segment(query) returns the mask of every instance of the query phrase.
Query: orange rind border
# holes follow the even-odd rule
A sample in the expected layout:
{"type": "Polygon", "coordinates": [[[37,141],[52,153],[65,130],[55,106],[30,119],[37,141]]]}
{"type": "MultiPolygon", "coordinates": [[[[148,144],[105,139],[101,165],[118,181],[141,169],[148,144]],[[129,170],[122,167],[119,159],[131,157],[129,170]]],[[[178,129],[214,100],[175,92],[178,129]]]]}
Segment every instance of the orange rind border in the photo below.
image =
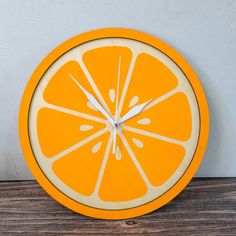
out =
{"type": "Polygon", "coordinates": [[[63,205],[76,212],[92,217],[106,219],[123,219],[140,216],[155,210],[165,205],[179,194],[186,186],[190,181],[196,172],[203,158],[207,144],[209,129],[209,115],[206,97],[202,86],[194,71],[189,64],[178,52],[161,40],[142,32],[134,30],[122,28],[106,28],[87,32],[74,37],[66,41],[53,50],[49,55],[47,55],[34,71],[24,91],[19,112],[19,135],[21,145],[25,159],[32,173],[38,182],[46,192],[63,205]],[[42,76],[54,61],[66,52],[74,47],[89,41],[104,38],[111,38],[109,37],[126,38],[136,40],[147,44],[163,52],[175,62],[184,73],[188,79],[195,93],[200,113],[200,130],[198,144],[192,161],[183,175],[175,185],[165,193],[158,198],[150,202],[140,206],[128,209],[120,210],[105,210],[91,207],[78,203],[67,196],[60,191],[49,181],[40,168],[34,156],[30,142],[28,128],[28,116],[32,97],[37,86],[42,76]]]}

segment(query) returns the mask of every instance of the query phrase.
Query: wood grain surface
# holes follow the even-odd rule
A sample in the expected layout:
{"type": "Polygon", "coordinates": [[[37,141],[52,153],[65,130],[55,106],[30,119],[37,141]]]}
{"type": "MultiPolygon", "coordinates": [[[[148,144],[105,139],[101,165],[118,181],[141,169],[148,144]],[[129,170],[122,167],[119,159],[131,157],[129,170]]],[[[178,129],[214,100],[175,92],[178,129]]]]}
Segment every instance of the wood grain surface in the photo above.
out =
{"type": "Polygon", "coordinates": [[[236,178],[198,178],[193,180],[182,193],[168,204],[160,209],[144,216],[127,220],[120,220],[114,221],[93,219],[73,212],[59,204],[54,200],[34,181],[26,181],[0,182],[0,235],[80,235],[92,234],[99,235],[118,235],[122,234],[145,235],[147,234],[156,235],[236,235],[236,178]]]}

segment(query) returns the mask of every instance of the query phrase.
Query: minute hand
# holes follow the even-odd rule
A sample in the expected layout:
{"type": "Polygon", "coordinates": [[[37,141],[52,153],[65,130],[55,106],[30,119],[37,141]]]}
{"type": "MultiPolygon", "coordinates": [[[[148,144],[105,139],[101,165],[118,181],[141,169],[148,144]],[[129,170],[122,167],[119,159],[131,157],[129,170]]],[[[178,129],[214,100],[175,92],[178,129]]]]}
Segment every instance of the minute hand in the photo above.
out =
{"type": "Polygon", "coordinates": [[[114,121],[113,120],[110,116],[100,104],[96,99],[95,97],[82,87],[82,86],[70,73],[69,75],[73,81],[77,84],[84,93],[89,101],[96,106],[99,111],[110,121],[112,125],[114,125],[114,121]]]}
{"type": "Polygon", "coordinates": [[[148,101],[142,104],[138,105],[134,107],[119,120],[119,123],[121,123],[137,115],[142,112],[142,111],[144,108],[151,100],[148,101]]]}

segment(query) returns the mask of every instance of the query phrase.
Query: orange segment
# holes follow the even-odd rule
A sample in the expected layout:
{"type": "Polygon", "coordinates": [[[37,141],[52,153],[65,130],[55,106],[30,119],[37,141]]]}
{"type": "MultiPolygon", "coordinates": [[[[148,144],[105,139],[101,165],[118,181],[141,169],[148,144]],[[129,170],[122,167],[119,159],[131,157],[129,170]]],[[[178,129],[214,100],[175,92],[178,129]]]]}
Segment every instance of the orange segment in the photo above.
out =
{"type": "Polygon", "coordinates": [[[81,147],[54,162],[53,166],[53,170],[58,177],[67,185],[74,190],[86,196],[91,195],[94,191],[97,181],[106,148],[109,136],[108,132],[81,147]]]}
{"type": "Polygon", "coordinates": [[[117,144],[121,151],[121,156],[119,160],[114,154],[110,153],[105,169],[100,188],[99,195],[102,200],[107,201],[112,201],[117,202],[122,201],[126,201],[141,197],[146,194],[147,188],[141,176],[131,158],[119,138],[117,144]]]}
{"type": "Polygon", "coordinates": [[[124,129],[123,133],[127,140],[136,157],[143,169],[149,180],[152,185],[156,186],[161,185],[167,181],[173,174],[177,169],[182,161],[185,154],[185,150],[182,146],[160,140],[150,137],[132,132],[125,130],[124,129]]]}
{"type": "Polygon", "coordinates": [[[183,141],[188,140],[191,134],[192,126],[192,120],[190,106],[187,98],[185,94],[181,93],[178,93],[168,98],[148,109],[144,111],[135,117],[127,121],[126,124],[133,127],[138,128],[154,133],[183,141]],[[144,119],[150,121],[146,124],[142,124],[144,119]]]}
{"type": "Polygon", "coordinates": [[[47,108],[42,108],[38,113],[37,125],[38,137],[40,146],[43,153],[46,157],[51,157],[68,148],[78,142],[84,139],[94,133],[97,132],[107,125],[93,121],[54,110],[47,108]]]}
{"type": "Polygon", "coordinates": [[[118,79],[119,59],[121,60],[120,73],[119,99],[120,97],[127,74],[129,67],[132,55],[132,53],[129,48],[117,46],[107,46],[87,51],[83,56],[83,60],[88,70],[99,90],[102,94],[110,110],[113,115],[115,114],[115,103],[117,84],[118,79]]]}
{"type": "Polygon", "coordinates": [[[162,62],[151,56],[145,53],[141,53],[137,58],[131,78],[121,115],[123,115],[128,112],[130,103],[134,97],[139,97],[138,104],[143,103],[151,99],[155,99],[174,89],[177,86],[178,82],[175,76],[162,62]]]}
{"type": "Polygon", "coordinates": [[[54,75],[50,80],[45,90],[43,95],[45,100],[49,103],[67,108],[92,115],[99,116],[103,118],[105,117],[99,112],[92,109],[87,105],[88,101],[85,95],[75,82],[71,79],[70,74],[76,79],[77,79],[82,86],[96,97],[91,87],[80,66],[76,61],[69,61],[60,68],[54,75]]]}

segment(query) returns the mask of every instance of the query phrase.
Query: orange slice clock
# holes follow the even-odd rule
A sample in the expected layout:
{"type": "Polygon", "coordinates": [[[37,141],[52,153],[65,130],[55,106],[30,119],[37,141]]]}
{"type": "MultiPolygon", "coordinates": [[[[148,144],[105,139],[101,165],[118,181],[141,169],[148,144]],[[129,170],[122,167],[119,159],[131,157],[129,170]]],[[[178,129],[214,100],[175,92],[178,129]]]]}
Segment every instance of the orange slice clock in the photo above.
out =
{"type": "Polygon", "coordinates": [[[33,74],[26,87],[22,100],[19,116],[19,130],[21,144],[25,158],[34,176],[39,183],[52,197],[65,206],[79,213],[93,217],[107,219],[120,219],[134,217],[148,213],[164,205],[180,193],[188,183],[196,172],[204,154],[207,143],[209,127],[209,118],[206,98],[202,87],[193,70],[183,57],[163,41],[144,33],[128,29],[110,28],[96,30],[79,35],[63,43],[50,53],[39,65],[33,74]]]}

